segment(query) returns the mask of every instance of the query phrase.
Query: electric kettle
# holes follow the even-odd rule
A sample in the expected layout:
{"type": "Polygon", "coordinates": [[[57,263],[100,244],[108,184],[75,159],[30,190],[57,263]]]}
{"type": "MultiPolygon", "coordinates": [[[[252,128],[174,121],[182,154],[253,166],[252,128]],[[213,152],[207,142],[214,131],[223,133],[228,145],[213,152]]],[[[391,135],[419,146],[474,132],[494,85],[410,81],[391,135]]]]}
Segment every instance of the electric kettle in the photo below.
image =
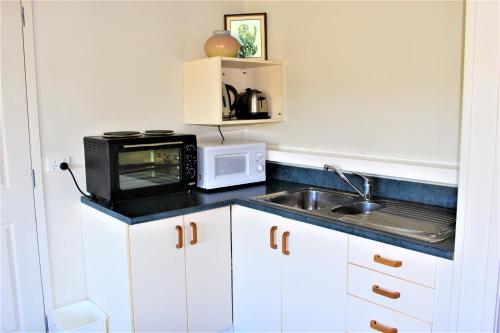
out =
{"type": "Polygon", "coordinates": [[[231,85],[223,83],[222,84],[221,88],[222,96],[222,111],[223,119],[227,120],[231,118],[233,115],[233,110],[234,112],[236,106],[236,102],[238,98],[238,93],[236,89],[231,85]],[[231,95],[230,93],[234,94],[233,95],[233,101],[231,101],[231,95]]]}
{"type": "Polygon", "coordinates": [[[264,93],[260,91],[255,89],[247,88],[244,92],[240,93],[237,99],[235,107],[235,114],[236,118],[241,119],[264,119],[269,118],[268,111],[267,99],[264,93]]]}

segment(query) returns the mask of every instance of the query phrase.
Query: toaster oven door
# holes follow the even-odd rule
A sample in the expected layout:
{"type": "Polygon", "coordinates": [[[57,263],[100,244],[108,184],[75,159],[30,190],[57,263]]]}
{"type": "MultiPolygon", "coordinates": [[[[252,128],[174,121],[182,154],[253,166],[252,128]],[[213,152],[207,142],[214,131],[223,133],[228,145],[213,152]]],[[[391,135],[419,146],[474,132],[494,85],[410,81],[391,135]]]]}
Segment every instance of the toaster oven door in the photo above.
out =
{"type": "Polygon", "coordinates": [[[147,190],[156,188],[160,186],[167,187],[175,187],[183,181],[182,158],[182,142],[169,142],[167,143],[139,144],[135,145],[124,145],[118,152],[118,188],[122,191],[130,191],[142,189],[147,190]]]}

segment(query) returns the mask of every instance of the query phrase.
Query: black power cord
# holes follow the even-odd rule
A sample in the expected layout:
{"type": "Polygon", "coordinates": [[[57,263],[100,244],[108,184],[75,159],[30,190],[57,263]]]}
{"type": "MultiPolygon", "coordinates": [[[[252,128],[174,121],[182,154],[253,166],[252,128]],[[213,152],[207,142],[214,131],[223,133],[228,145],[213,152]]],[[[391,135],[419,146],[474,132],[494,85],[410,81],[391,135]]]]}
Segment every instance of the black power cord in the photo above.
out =
{"type": "Polygon", "coordinates": [[[219,124],[218,126],[218,130],[222,138],[222,142],[226,141],[225,140],[224,135],[223,135],[219,124]]]}
{"type": "Polygon", "coordinates": [[[69,167],[68,163],[64,162],[62,162],[59,167],[60,167],[61,170],[68,170],[79,192],[86,197],[93,199],[93,197],[83,192],[79,186],[77,182],[73,173],[69,167]]]}

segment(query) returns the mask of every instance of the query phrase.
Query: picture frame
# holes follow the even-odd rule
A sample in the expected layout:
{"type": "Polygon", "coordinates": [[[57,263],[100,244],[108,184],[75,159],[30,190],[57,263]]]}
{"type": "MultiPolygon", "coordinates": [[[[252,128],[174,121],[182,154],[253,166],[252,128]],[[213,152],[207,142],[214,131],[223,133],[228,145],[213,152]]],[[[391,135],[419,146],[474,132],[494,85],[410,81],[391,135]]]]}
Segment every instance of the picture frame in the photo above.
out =
{"type": "Polygon", "coordinates": [[[224,15],[224,28],[230,32],[231,36],[237,39],[241,46],[238,58],[250,58],[267,60],[267,13],[246,13],[244,14],[230,14],[224,15]]]}

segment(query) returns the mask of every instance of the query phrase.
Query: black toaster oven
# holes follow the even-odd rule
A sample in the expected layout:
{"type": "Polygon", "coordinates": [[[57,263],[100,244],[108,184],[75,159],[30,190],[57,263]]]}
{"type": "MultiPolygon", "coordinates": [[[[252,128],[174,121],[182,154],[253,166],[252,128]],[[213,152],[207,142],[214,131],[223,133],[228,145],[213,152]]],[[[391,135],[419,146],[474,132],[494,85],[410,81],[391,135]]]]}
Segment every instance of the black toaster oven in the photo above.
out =
{"type": "Polygon", "coordinates": [[[166,136],[154,136],[140,135],[136,137],[120,138],[110,138],[102,136],[94,136],[84,137],[84,146],[87,190],[91,195],[105,200],[110,203],[128,199],[165,193],[189,190],[196,187],[197,171],[197,144],[195,135],[188,135],[177,134],[166,136]]]}

